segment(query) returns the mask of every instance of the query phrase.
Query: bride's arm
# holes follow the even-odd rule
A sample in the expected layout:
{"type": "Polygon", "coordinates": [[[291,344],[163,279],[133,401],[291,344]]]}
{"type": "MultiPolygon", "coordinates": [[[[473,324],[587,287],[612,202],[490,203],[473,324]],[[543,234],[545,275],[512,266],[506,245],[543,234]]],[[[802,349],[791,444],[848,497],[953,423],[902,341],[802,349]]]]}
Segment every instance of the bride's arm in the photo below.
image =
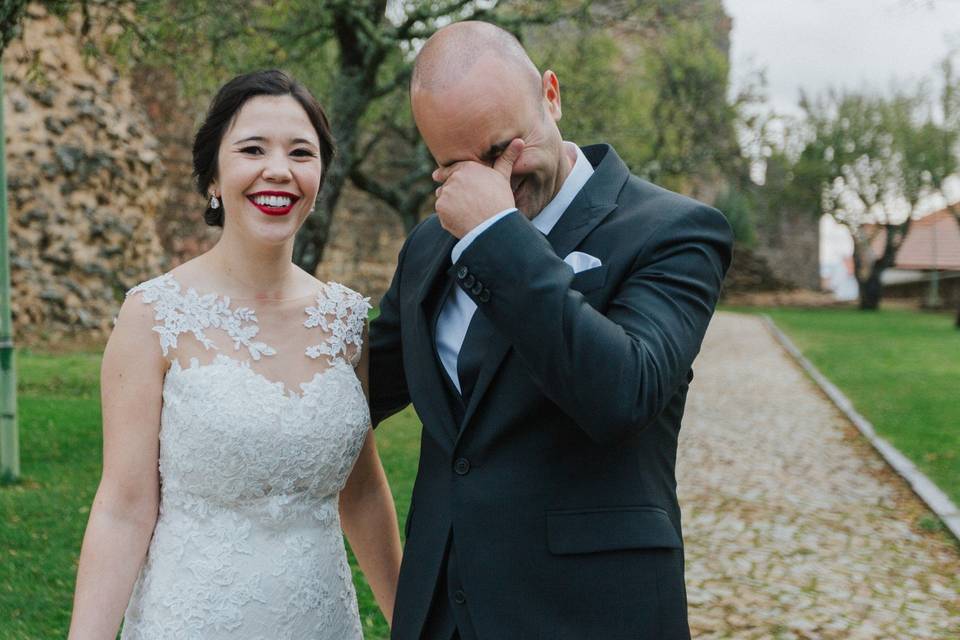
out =
{"type": "Polygon", "coordinates": [[[101,368],[101,396],[103,419],[103,468],[101,480],[92,506],[81,550],[69,636],[70,640],[114,639],[151,538],[158,514],[159,492],[158,460],[160,415],[165,364],[156,335],[150,329],[153,323],[151,308],[136,297],[126,300],[105,350],[101,368]]]}
{"type": "MultiPolygon", "coordinates": [[[[392,619],[401,558],[401,548],[397,519],[391,492],[376,449],[373,429],[368,432],[362,449],[340,497],[340,510],[342,527],[381,610],[389,624],[392,619]]],[[[368,378],[368,352],[365,348],[355,369],[366,394],[368,378]]],[[[368,342],[364,331],[364,345],[368,342]]]]}

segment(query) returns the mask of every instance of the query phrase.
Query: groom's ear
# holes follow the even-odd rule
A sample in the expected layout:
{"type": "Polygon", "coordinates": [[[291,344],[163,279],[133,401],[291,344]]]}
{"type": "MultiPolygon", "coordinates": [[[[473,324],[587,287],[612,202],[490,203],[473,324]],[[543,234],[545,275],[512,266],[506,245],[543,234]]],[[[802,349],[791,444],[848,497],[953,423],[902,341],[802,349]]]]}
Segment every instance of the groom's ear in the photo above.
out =
{"type": "Polygon", "coordinates": [[[554,121],[559,121],[562,116],[561,99],[559,81],[557,76],[553,71],[548,69],[543,73],[542,80],[542,94],[546,109],[554,121]]]}

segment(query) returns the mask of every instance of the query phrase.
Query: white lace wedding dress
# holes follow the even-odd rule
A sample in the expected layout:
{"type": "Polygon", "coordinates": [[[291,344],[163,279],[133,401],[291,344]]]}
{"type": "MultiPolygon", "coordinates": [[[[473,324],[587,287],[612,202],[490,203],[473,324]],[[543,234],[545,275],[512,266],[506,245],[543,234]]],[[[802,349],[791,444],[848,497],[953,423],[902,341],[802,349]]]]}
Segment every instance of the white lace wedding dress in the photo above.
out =
{"type": "Polygon", "coordinates": [[[164,380],[160,438],[161,503],[155,532],[125,615],[122,639],[308,639],[352,640],[362,638],[357,603],[340,526],[337,498],[359,453],[369,426],[368,407],[354,369],[360,353],[368,300],[340,284],[326,283],[313,297],[290,300],[236,300],[183,288],[170,273],[137,286],[127,294],[153,306],[162,351],[171,363],[164,380]]]}

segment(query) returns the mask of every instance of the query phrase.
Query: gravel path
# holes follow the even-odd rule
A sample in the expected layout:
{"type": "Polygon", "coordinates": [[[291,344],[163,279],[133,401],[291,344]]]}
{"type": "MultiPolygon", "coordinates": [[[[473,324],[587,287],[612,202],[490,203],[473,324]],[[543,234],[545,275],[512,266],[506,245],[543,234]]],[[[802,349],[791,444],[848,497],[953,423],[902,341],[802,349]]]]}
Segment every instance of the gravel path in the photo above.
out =
{"type": "Polygon", "coordinates": [[[934,523],[925,507],[788,357],[757,317],[722,313],[715,316],[697,363],[681,436],[678,470],[687,559],[687,583],[691,628],[695,638],[794,639],[960,639],[960,548],[943,533],[926,533],[919,523],[934,523]]]}

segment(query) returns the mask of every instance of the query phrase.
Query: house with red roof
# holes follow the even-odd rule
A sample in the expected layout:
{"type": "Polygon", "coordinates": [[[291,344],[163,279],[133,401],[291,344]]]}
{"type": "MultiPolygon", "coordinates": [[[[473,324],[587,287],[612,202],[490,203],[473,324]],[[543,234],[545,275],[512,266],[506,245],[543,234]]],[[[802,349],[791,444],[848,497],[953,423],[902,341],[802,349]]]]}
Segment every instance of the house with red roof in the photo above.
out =
{"type": "MultiPolygon", "coordinates": [[[[960,225],[949,209],[943,209],[913,221],[896,258],[894,266],[883,273],[882,280],[885,299],[897,299],[914,300],[923,306],[944,306],[955,309],[960,303],[960,225]]],[[[874,238],[873,246],[878,255],[883,246],[883,233],[874,238]]]]}

